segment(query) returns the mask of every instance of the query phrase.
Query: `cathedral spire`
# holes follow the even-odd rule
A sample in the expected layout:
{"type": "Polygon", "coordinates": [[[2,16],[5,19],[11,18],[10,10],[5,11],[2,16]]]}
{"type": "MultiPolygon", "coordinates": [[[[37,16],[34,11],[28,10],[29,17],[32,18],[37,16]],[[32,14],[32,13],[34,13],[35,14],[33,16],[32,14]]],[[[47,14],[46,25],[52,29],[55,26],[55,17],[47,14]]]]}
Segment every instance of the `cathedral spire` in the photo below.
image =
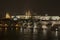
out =
{"type": "Polygon", "coordinates": [[[25,17],[26,15],[26,19],[27,19],[31,18],[31,14],[30,10],[26,10],[25,17]]]}
{"type": "Polygon", "coordinates": [[[31,14],[30,10],[27,10],[25,14],[27,16],[31,16],[31,14]]]}
{"type": "Polygon", "coordinates": [[[11,18],[9,13],[7,12],[5,16],[5,18],[11,18]]]}

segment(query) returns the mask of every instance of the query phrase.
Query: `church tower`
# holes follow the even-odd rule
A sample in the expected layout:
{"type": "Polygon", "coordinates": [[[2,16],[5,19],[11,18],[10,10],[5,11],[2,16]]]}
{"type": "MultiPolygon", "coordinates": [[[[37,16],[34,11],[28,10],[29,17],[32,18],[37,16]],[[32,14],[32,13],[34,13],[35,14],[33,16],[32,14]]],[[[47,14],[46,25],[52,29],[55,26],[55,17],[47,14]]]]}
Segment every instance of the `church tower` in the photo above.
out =
{"type": "Polygon", "coordinates": [[[31,18],[31,14],[30,10],[27,10],[25,14],[26,18],[26,19],[31,18]]]}
{"type": "Polygon", "coordinates": [[[5,18],[10,19],[11,17],[9,13],[7,12],[5,16],[5,18]]]}
{"type": "Polygon", "coordinates": [[[31,14],[30,10],[27,10],[25,14],[27,16],[31,16],[31,14]]]}

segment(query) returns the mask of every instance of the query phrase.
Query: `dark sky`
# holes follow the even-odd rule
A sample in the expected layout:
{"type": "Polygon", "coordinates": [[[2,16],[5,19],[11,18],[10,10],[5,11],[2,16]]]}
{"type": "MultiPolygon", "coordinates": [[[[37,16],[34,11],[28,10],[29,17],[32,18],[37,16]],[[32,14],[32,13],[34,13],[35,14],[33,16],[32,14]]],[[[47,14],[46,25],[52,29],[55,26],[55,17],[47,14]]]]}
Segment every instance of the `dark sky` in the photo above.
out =
{"type": "Polygon", "coordinates": [[[16,15],[20,14],[24,14],[24,12],[28,9],[30,9],[33,15],[37,15],[35,14],[40,15],[45,15],[43,14],[53,15],[59,15],[60,17],[60,1],[56,0],[0,0],[0,15],[4,15],[7,11],[8,12],[12,15],[14,15],[18,14],[16,15]]]}

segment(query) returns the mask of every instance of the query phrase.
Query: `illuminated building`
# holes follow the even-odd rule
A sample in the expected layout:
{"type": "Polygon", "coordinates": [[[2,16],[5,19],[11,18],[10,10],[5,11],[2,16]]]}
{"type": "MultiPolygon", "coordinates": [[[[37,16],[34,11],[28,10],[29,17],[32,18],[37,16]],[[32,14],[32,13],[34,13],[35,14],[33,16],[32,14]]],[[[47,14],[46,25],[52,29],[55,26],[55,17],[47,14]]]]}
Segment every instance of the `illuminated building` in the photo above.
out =
{"type": "Polygon", "coordinates": [[[25,15],[19,15],[13,16],[15,15],[11,16],[13,15],[10,16],[9,13],[6,13],[6,17],[4,18],[13,18],[11,19],[15,18],[16,20],[16,18],[21,19],[28,19],[32,17],[34,18],[32,19],[36,19],[45,20],[60,20],[60,17],[58,16],[48,16],[46,13],[45,16],[40,16],[42,15],[38,16],[37,15],[35,16],[30,16],[32,15],[29,9],[28,11],[26,11],[25,15]]]}
{"type": "MultiPolygon", "coordinates": [[[[6,24],[4,23],[5,21],[4,21],[5,19],[2,20],[3,22],[2,24],[0,24],[0,26],[3,26],[4,25],[4,26],[9,26],[9,25],[18,27],[19,26],[20,27],[21,24],[22,24],[22,26],[24,26],[25,27],[26,25],[23,25],[24,24],[24,22],[27,24],[28,27],[27,27],[29,29],[29,28],[32,28],[31,25],[32,24],[32,26],[35,26],[33,27],[34,28],[34,32],[36,28],[39,28],[37,27],[37,22],[39,23],[41,23],[42,26],[42,28],[47,29],[46,25],[49,24],[50,21],[52,25],[51,26],[54,26],[55,24],[60,24],[60,17],[59,16],[49,16],[46,13],[45,16],[42,16],[40,15],[40,16],[37,16],[37,15],[34,16],[31,14],[30,10],[29,10],[25,12],[25,15],[16,15],[16,16],[13,15],[13,16],[12,15],[9,15],[9,13],[6,13],[6,16],[5,16],[6,19],[9,19],[9,20],[6,21],[6,22],[8,22],[9,24],[6,23],[6,24]],[[22,20],[22,21],[20,19],[26,19],[26,20],[22,20]],[[31,19],[32,21],[30,21],[30,18],[33,18],[31,19]],[[39,21],[36,21],[35,19],[39,20],[39,21]],[[13,19],[13,20],[10,20],[10,19],[13,19]],[[20,22],[20,23],[17,22],[20,22]],[[47,21],[47,20],[49,20],[47,21]],[[20,24],[20,23],[22,23],[20,24]],[[30,24],[30,23],[32,23],[30,24]],[[26,21],[27,20],[27,21],[26,21]],[[43,20],[44,20],[44,21],[43,20]],[[25,21],[26,21],[26,22],[25,21]],[[4,24],[3,24],[4,23],[4,24]],[[4,24],[5,24],[5,25],[4,24]]],[[[17,28],[16,28],[17,31],[17,28]]],[[[21,30],[22,30],[22,29],[21,30]]]]}
{"type": "Polygon", "coordinates": [[[11,18],[18,17],[16,18],[23,19],[29,19],[31,16],[30,10],[26,11],[25,15],[21,15],[11,16],[11,18]]]}
{"type": "Polygon", "coordinates": [[[7,11],[5,19],[6,18],[11,18],[9,13],[7,11]]]}

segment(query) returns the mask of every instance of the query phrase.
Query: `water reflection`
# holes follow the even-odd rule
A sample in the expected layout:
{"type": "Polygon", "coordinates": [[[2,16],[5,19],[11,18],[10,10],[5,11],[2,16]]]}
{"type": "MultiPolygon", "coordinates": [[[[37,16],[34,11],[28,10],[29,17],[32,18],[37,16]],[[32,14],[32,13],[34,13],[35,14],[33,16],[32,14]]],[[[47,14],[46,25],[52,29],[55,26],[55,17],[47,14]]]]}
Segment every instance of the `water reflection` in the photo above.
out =
{"type": "Polygon", "coordinates": [[[41,30],[37,28],[33,28],[35,29],[31,28],[28,29],[27,27],[26,29],[20,28],[0,28],[0,40],[59,40],[60,38],[60,32],[58,31],[53,31],[46,29],[41,30]]]}

